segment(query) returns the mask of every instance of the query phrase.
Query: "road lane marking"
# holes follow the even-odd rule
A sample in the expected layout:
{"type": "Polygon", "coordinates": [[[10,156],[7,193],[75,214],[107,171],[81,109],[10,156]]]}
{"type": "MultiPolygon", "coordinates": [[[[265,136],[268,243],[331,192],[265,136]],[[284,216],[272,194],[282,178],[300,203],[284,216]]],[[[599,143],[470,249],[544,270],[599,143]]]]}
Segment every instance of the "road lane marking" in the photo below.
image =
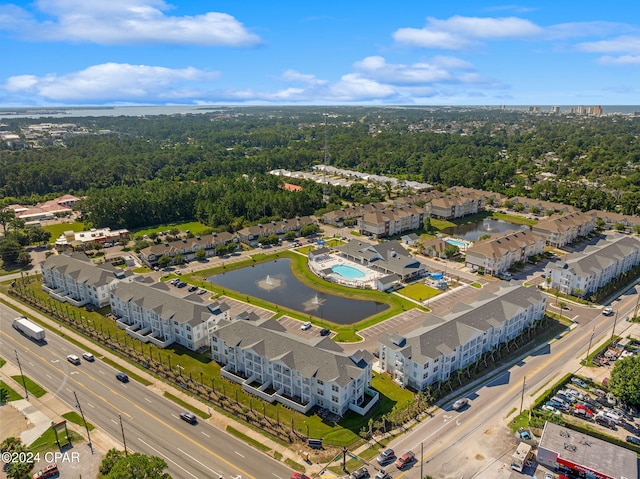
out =
{"type": "Polygon", "coordinates": [[[152,403],[152,402],[149,398],[145,397],[144,396],[144,400],[148,402],[148,403],[152,403]]]}
{"type": "Polygon", "coordinates": [[[50,374],[46,373],[46,375],[49,379],[53,379],[53,378],[50,374]]]}
{"type": "Polygon", "coordinates": [[[109,419],[112,420],[110,421],[117,425],[120,424],[118,422],[113,419],[109,419]]]}
{"type": "Polygon", "coordinates": [[[198,477],[191,473],[161,452],[152,446],[150,445],[140,438],[137,439],[158,454],[164,457],[164,458],[183,470],[183,471],[196,479],[198,479],[198,477]]]}
{"type": "Polygon", "coordinates": [[[94,408],[96,407],[89,402],[87,402],[87,405],[92,408],[94,408]]]}
{"type": "Polygon", "coordinates": [[[202,431],[201,430],[201,434],[202,434],[207,437],[210,437],[210,435],[202,431]]]}
{"type": "Polygon", "coordinates": [[[186,456],[188,457],[213,473],[220,476],[222,474],[220,474],[192,456],[179,448],[177,450],[182,453],[186,456]]]}
{"type": "Polygon", "coordinates": [[[240,453],[236,451],[233,452],[243,458],[246,457],[240,453]]]}

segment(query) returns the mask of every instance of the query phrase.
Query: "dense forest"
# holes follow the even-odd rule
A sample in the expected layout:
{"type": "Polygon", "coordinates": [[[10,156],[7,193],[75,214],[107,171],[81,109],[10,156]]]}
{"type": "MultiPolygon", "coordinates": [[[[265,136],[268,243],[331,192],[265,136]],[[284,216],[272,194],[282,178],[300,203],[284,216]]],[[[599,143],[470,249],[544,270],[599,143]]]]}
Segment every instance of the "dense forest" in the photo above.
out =
{"type": "MultiPolygon", "coordinates": [[[[533,114],[523,111],[482,108],[372,107],[250,107],[224,108],[198,114],[145,117],[83,117],[63,119],[83,128],[84,134],[70,134],[50,145],[36,148],[0,149],[0,194],[3,204],[30,203],[66,192],[88,197],[80,206],[86,218],[96,226],[136,226],[195,218],[214,227],[233,230],[252,222],[308,214],[349,202],[360,203],[382,199],[385,193],[359,185],[330,188],[328,205],[321,186],[308,182],[300,193],[280,189],[281,180],[266,173],[272,169],[305,170],[325,161],[333,166],[431,183],[437,187],[464,186],[566,203],[585,210],[596,208],[638,215],[640,202],[640,117],[619,115],[595,117],[561,114],[533,114]],[[538,180],[546,172],[547,181],[538,180]]],[[[28,124],[64,122],[50,119],[5,119],[1,130],[22,134],[28,124]]]]}

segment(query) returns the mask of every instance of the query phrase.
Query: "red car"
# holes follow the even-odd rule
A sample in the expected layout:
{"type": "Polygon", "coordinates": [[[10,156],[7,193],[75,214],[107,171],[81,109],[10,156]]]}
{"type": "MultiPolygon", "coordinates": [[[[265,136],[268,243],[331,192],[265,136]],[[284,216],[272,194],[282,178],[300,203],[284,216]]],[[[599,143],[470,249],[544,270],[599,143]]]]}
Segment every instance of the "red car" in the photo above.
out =
{"type": "Polygon", "coordinates": [[[293,472],[291,476],[291,479],[310,479],[309,477],[302,473],[298,472],[293,472]]]}
{"type": "Polygon", "coordinates": [[[402,469],[414,460],[414,454],[412,451],[408,451],[401,456],[396,460],[395,465],[398,469],[402,469]]]}
{"type": "Polygon", "coordinates": [[[58,466],[54,463],[53,464],[49,464],[33,474],[32,479],[42,479],[49,478],[59,473],[58,466]]]}

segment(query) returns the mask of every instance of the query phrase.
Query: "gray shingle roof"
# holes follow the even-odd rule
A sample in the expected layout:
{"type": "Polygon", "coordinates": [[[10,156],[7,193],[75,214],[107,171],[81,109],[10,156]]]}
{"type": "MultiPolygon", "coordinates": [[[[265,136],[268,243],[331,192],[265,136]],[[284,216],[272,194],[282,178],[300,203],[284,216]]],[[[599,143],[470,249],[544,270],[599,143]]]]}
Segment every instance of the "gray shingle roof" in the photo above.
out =
{"type": "Polygon", "coordinates": [[[309,378],[313,377],[326,382],[334,381],[343,387],[352,380],[360,376],[367,363],[373,359],[371,354],[365,351],[358,351],[350,356],[338,345],[328,337],[308,339],[293,337],[274,318],[271,318],[256,322],[234,321],[226,322],[217,330],[213,334],[222,340],[227,344],[244,349],[254,349],[254,346],[260,344],[261,351],[257,352],[270,361],[283,361],[291,369],[300,371],[303,376],[309,378]]]}
{"type": "Polygon", "coordinates": [[[42,264],[45,269],[55,269],[72,278],[78,283],[99,287],[106,285],[117,279],[122,279],[126,276],[131,276],[126,274],[120,269],[108,263],[97,265],[93,264],[84,253],[74,253],[71,255],[50,255],[42,264]]]}

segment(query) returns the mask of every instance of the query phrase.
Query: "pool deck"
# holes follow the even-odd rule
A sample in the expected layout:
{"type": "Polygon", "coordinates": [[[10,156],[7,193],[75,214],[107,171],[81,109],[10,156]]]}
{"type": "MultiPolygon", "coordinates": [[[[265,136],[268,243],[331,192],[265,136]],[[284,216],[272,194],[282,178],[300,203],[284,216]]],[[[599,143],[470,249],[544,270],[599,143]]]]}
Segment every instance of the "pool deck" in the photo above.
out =
{"type": "Polygon", "coordinates": [[[334,254],[329,254],[314,262],[313,267],[318,270],[324,270],[331,269],[336,266],[342,265],[351,267],[363,273],[363,276],[359,278],[349,278],[342,276],[337,273],[330,273],[326,275],[326,279],[341,284],[354,285],[366,286],[370,288],[375,289],[376,280],[384,276],[382,273],[372,270],[367,267],[346,259],[334,254]]]}

